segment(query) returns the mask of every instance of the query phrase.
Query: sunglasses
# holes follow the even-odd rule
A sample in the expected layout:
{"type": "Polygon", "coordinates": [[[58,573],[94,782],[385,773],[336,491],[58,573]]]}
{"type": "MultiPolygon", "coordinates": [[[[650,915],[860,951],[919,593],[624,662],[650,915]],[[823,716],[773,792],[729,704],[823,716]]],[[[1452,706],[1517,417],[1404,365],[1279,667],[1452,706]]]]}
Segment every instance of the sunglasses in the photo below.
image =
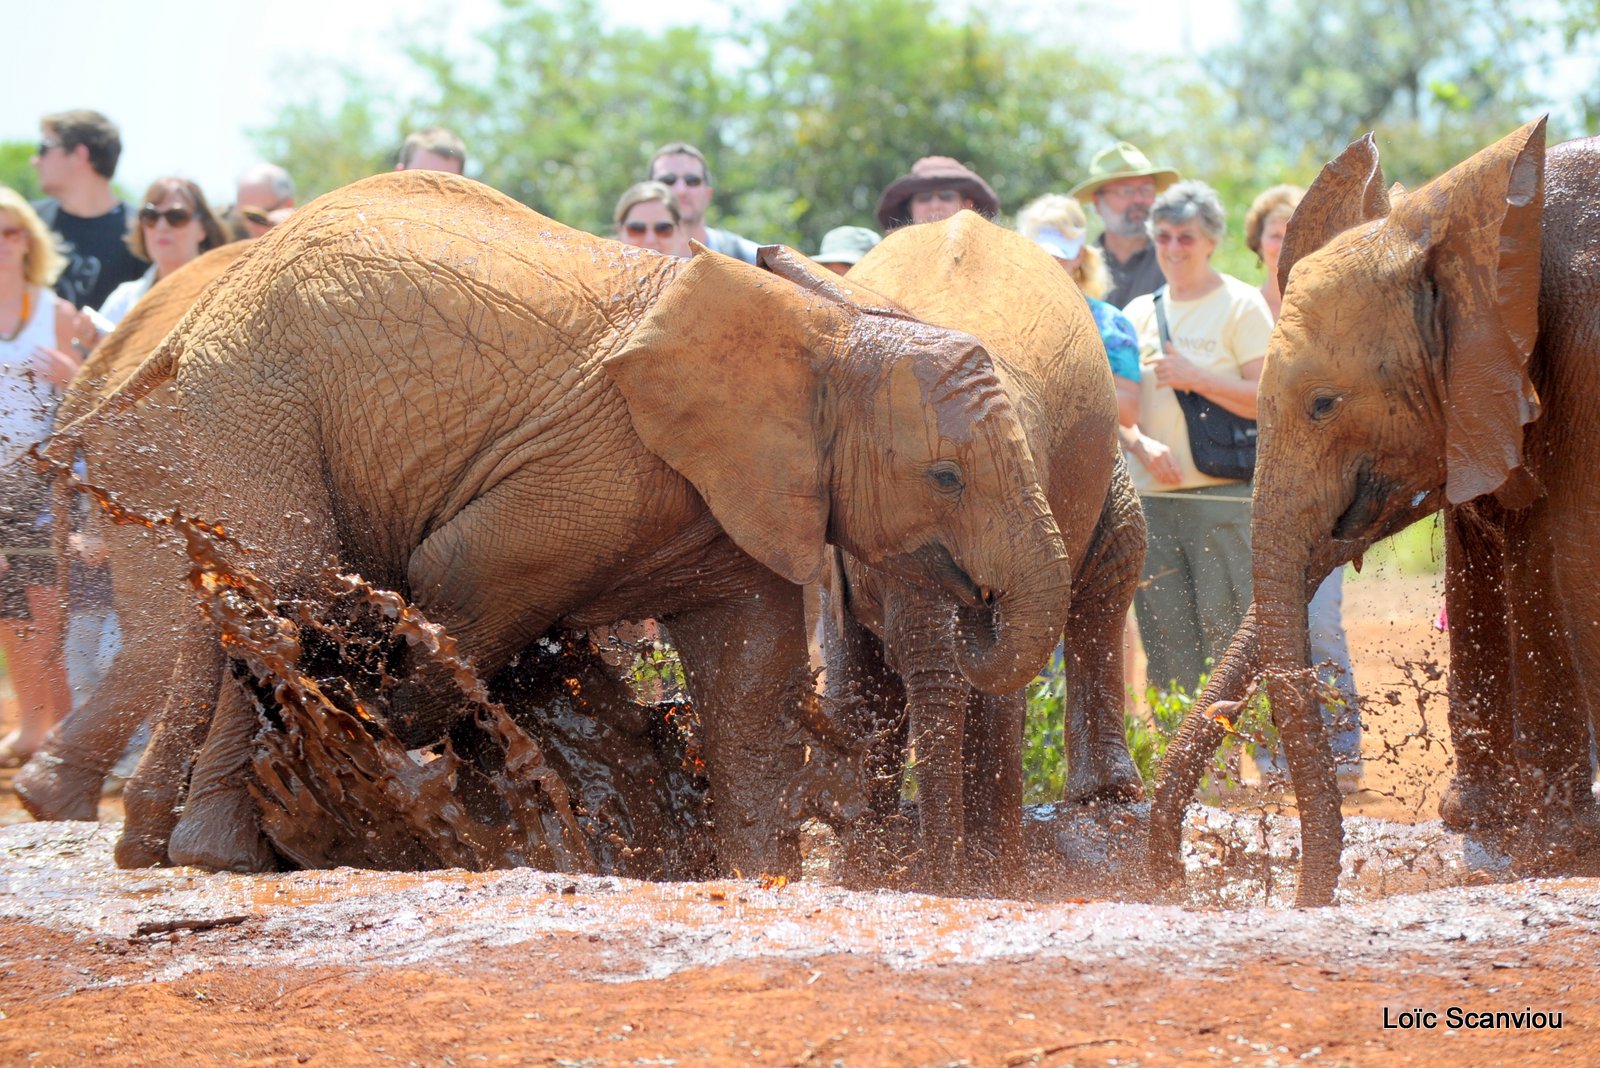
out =
{"type": "Polygon", "coordinates": [[[955,189],[937,189],[939,190],[925,191],[915,193],[912,198],[914,203],[928,203],[935,200],[946,203],[953,203],[961,199],[962,195],[960,191],[955,189]]]}
{"type": "Polygon", "coordinates": [[[1176,244],[1185,248],[1195,245],[1201,238],[1193,233],[1172,233],[1159,230],[1154,236],[1155,244],[1164,246],[1171,244],[1176,244]]]}
{"type": "Polygon", "coordinates": [[[59,142],[40,141],[37,147],[37,155],[43,156],[53,149],[64,148],[63,144],[59,142]]]}
{"type": "MultiPolygon", "coordinates": [[[[625,228],[629,234],[636,236],[644,236],[653,226],[642,221],[631,221],[624,224],[625,228]]],[[[659,237],[668,237],[672,235],[678,224],[668,221],[653,223],[654,234],[659,237]]]]}
{"type": "Polygon", "coordinates": [[[0,229],[0,239],[10,240],[20,236],[25,236],[27,232],[23,227],[17,226],[8,226],[0,229]]]}
{"type": "Polygon", "coordinates": [[[664,174],[652,179],[670,187],[680,182],[690,188],[697,188],[705,183],[705,177],[698,175],[688,174],[684,175],[664,174]]]}
{"type": "Polygon", "coordinates": [[[173,228],[179,228],[185,225],[195,217],[195,213],[186,208],[180,207],[171,208],[164,211],[158,210],[155,206],[147,204],[137,213],[141,223],[146,226],[154,226],[158,220],[163,219],[173,228]]]}

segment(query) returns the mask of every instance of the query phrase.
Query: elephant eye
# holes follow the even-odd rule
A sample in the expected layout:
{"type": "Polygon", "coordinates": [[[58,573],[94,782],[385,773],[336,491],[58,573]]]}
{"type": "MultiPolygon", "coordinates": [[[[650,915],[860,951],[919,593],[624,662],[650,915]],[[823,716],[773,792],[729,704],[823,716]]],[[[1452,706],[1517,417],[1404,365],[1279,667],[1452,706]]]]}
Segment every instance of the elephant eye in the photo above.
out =
{"type": "Polygon", "coordinates": [[[947,461],[942,461],[931,465],[928,471],[928,477],[940,491],[953,494],[962,491],[964,487],[964,481],[961,469],[957,464],[947,461]]]}
{"type": "Polygon", "coordinates": [[[1322,394],[1313,398],[1310,405],[1310,416],[1315,421],[1324,421],[1333,415],[1342,400],[1341,396],[1334,394],[1322,394]]]}

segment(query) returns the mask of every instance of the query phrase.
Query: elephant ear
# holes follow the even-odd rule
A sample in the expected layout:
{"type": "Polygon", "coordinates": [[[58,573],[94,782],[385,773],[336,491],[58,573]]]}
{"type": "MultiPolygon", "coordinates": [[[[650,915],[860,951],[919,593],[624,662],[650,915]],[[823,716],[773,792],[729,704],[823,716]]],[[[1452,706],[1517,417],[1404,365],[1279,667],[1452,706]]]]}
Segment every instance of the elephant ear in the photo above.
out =
{"type": "Polygon", "coordinates": [[[905,319],[912,318],[893,301],[845,277],[837,275],[787,246],[769,245],[758,249],[757,265],[766,270],[834,303],[851,305],[864,311],[905,319]]]}
{"type": "Polygon", "coordinates": [[[1279,292],[1286,292],[1291,269],[1298,260],[1322,247],[1343,231],[1389,214],[1389,201],[1373,135],[1369,133],[1348,146],[1340,156],[1326,164],[1293,213],[1286,230],[1278,267],[1279,292]]]}
{"type": "Polygon", "coordinates": [[[1539,488],[1522,467],[1523,427],[1538,417],[1539,403],[1528,369],[1538,332],[1544,186],[1545,119],[1528,124],[1406,197],[1391,219],[1426,256],[1444,348],[1442,364],[1446,450],[1446,496],[1453,505],[1496,492],[1510,508],[1526,505],[1539,488]]]}
{"type": "Polygon", "coordinates": [[[649,310],[620,350],[606,359],[603,366],[626,400],[634,428],[646,446],[692,483],[732,541],[759,562],[796,583],[814,582],[823,568],[829,509],[829,474],[820,413],[825,380],[820,362],[848,329],[850,311],[751,265],[699,248],[649,310]]]}

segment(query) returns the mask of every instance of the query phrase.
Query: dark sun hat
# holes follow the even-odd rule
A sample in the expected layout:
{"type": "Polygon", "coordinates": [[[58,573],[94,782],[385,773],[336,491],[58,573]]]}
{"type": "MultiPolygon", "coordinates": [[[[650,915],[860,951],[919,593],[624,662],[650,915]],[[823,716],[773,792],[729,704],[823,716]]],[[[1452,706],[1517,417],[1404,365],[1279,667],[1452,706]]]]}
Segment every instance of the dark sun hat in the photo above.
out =
{"type": "Polygon", "coordinates": [[[1152,178],[1158,193],[1181,178],[1175,170],[1156,166],[1136,147],[1130,143],[1122,141],[1096,154],[1091,161],[1088,178],[1070,190],[1068,194],[1085,203],[1090,202],[1100,187],[1112,181],[1127,178],[1152,178]]]}
{"type": "Polygon", "coordinates": [[[876,218],[885,231],[910,223],[909,201],[916,193],[948,188],[957,189],[964,198],[972,200],[976,212],[992,218],[998,210],[998,197],[986,181],[952,157],[932,156],[919,159],[911,169],[911,173],[896,180],[884,190],[876,210],[876,218]]]}

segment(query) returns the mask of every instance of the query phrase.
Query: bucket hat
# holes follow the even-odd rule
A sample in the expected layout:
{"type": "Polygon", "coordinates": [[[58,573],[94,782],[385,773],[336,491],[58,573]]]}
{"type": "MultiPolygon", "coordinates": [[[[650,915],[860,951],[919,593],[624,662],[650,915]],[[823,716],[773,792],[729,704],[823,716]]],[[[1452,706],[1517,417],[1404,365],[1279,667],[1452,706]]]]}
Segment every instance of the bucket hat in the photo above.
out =
{"type": "Polygon", "coordinates": [[[822,238],[819,251],[813,258],[814,262],[825,263],[855,264],[872,248],[882,240],[876,231],[863,227],[843,226],[828,231],[822,238]]]}
{"type": "Polygon", "coordinates": [[[1153,178],[1158,193],[1180,179],[1179,173],[1172,169],[1155,166],[1136,146],[1124,141],[1120,141],[1096,154],[1091,161],[1088,178],[1070,190],[1068,194],[1086,203],[1091,202],[1094,196],[1103,185],[1119,179],[1148,177],[1153,178]]]}
{"type": "Polygon", "coordinates": [[[986,181],[953,158],[940,156],[920,158],[913,166],[910,173],[891,183],[883,192],[876,210],[876,218],[885,231],[910,223],[909,202],[916,193],[946,188],[956,188],[965,198],[973,201],[975,211],[990,218],[999,210],[998,197],[986,181]]]}

